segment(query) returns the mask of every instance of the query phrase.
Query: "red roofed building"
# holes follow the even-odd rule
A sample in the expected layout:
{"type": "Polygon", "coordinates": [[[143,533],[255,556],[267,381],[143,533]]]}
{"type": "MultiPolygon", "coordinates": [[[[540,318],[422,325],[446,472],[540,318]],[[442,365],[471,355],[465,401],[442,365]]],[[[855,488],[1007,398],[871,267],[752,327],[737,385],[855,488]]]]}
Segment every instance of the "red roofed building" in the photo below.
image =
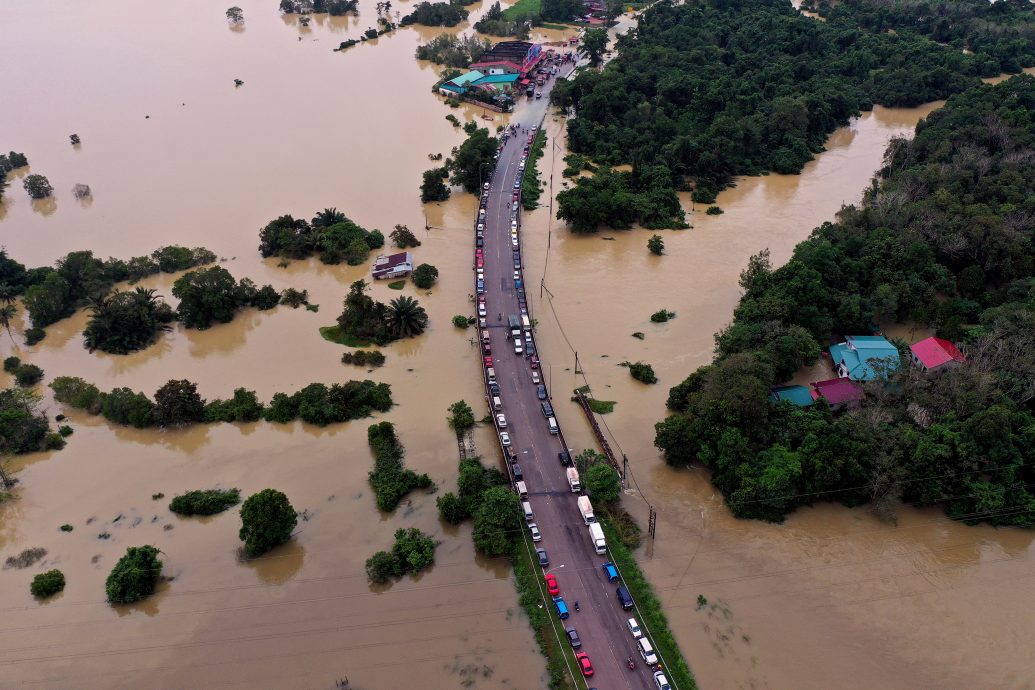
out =
{"type": "Polygon", "coordinates": [[[372,276],[375,280],[380,279],[387,279],[401,277],[405,276],[412,272],[413,268],[412,255],[408,252],[402,252],[386,256],[382,255],[376,258],[371,270],[372,276]]]}
{"type": "Polygon", "coordinates": [[[925,371],[938,371],[955,366],[966,361],[965,357],[953,343],[945,339],[934,337],[930,337],[910,346],[912,363],[925,371]]]}
{"type": "Polygon", "coordinates": [[[823,397],[831,408],[846,406],[851,408],[858,407],[864,398],[864,393],[860,384],[847,378],[835,378],[828,380],[814,382],[810,385],[815,389],[810,393],[814,401],[823,397]]]}

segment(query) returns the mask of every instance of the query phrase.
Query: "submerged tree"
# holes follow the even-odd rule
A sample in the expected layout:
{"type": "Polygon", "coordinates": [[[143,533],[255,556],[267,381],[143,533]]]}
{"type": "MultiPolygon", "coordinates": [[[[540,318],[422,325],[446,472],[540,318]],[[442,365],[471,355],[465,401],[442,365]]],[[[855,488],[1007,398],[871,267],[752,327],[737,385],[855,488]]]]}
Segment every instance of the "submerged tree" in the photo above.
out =
{"type": "Polygon", "coordinates": [[[37,174],[30,174],[23,181],[23,187],[32,199],[43,199],[49,197],[53,192],[53,187],[45,176],[37,174]]]}
{"type": "Polygon", "coordinates": [[[386,317],[386,322],[391,333],[399,338],[411,337],[422,334],[428,324],[428,317],[426,312],[416,299],[408,296],[403,296],[390,301],[386,317]]]}
{"type": "Polygon", "coordinates": [[[110,294],[92,302],[89,307],[91,316],[84,332],[84,345],[90,350],[98,349],[112,354],[125,354],[147,347],[161,330],[168,330],[168,325],[175,317],[173,311],[154,290],[139,287],[130,292],[115,290],[110,294]]]}
{"type": "Polygon", "coordinates": [[[226,18],[233,24],[241,24],[244,20],[244,16],[243,11],[239,6],[234,6],[226,9],[226,18]]]}

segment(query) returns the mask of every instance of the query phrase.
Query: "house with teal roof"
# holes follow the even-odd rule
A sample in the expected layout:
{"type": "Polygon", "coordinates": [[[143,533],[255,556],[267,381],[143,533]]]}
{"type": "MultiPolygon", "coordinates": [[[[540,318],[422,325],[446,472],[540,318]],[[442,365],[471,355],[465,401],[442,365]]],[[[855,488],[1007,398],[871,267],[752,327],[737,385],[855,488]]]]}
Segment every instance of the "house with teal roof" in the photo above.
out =
{"type": "Polygon", "coordinates": [[[776,386],[771,389],[769,398],[772,403],[782,402],[789,402],[794,405],[800,407],[807,407],[813,405],[815,401],[812,395],[812,391],[809,387],[798,385],[788,385],[784,386],[776,386]]]}
{"type": "Polygon", "coordinates": [[[829,351],[839,377],[857,381],[869,381],[884,378],[901,365],[899,350],[883,336],[846,336],[844,342],[830,346],[829,351]]]}
{"type": "Polygon", "coordinates": [[[447,96],[458,94],[463,95],[472,84],[478,80],[486,76],[479,71],[475,70],[463,74],[443,83],[439,86],[439,90],[442,95],[447,96]]]}

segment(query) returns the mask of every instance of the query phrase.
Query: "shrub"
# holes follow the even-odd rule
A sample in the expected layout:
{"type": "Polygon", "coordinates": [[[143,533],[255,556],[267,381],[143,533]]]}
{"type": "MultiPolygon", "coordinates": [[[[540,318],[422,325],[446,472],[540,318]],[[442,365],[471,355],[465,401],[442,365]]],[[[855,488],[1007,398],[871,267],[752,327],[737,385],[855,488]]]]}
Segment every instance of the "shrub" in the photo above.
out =
{"type": "Polygon", "coordinates": [[[650,318],[651,321],[657,323],[667,322],[676,316],[675,312],[671,312],[664,309],[659,311],[652,314],[650,318]]]}
{"type": "Polygon", "coordinates": [[[619,498],[621,488],[620,479],[617,471],[609,465],[604,463],[597,463],[588,468],[585,474],[586,489],[595,502],[606,503],[612,503],[619,498]]]}
{"type": "Polygon", "coordinates": [[[300,306],[308,304],[308,290],[299,291],[293,288],[286,288],[281,294],[280,303],[297,309],[300,306]]]}
{"type": "Polygon", "coordinates": [[[655,234],[650,237],[647,243],[647,247],[650,252],[656,255],[662,255],[664,252],[664,243],[663,238],[659,235],[655,234]]]}
{"type": "Polygon", "coordinates": [[[32,199],[37,200],[49,197],[53,192],[53,187],[45,176],[37,174],[30,174],[23,181],[23,187],[32,199]]]}
{"type": "Polygon", "coordinates": [[[205,402],[197,392],[197,385],[187,380],[170,380],[156,391],[154,405],[154,419],[160,426],[176,426],[204,421],[205,417],[205,402]]]}
{"type": "Polygon", "coordinates": [[[462,315],[455,315],[452,319],[453,325],[458,328],[465,329],[469,326],[469,317],[462,315]]]}
{"type": "Polygon", "coordinates": [[[395,533],[395,540],[391,552],[381,551],[374,554],[366,563],[368,577],[375,583],[382,584],[394,578],[398,578],[408,573],[415,573],[430,567],[434,562],[435,541],[416,528],[398,529],[395,533]]]}
{"type": "Polygon", "coordinates": [[[60,530],[64,532],[69,532],[73,531],[74,527],[70,524],[67,524],[67,523],[60,526],[60,530]]]}
{"type": "Polygon", "coordinates": [[[66,446],[66,442],[61,434],[53,432],[45,434],[44,443],[44,450],[61,450],[66,446]]]}
{"type": "Polygon", "coordinates": [[[651,365],[640,362],[636,362],[628,365],[632,378],[646,384],[653,384],[657,382],[657,379],[651,365]]]}
{"type": "Polygon", "coordinates": [[[723,214],[723,210],[717,206],[709,206],[706,211],[706,214],[712,216],[719,215],[723,214]]]}
{"type": "Polygon", "coordinates": [[[13,374],[16,372],[21,363],[20,358],[14,356],[10,356],[5,358],[3,364],[3,368],[5,372],[13,374]]]}
{"type": "Polygon", "coordinates": [[[347,352],[342,354],[342,363],[360,366],[380,367],[385,363],[386,359],[385,355],[379,351],[374,350],[370,351],[361,350],[354,352],[347,352]]]}
{"type": "Polygon", "coordinates": [[[239,537],[244,543],[245,553],[249,556],[258,556],[287,541],[297,523],[297,515],[285,494],[279,491],[267,488],[249,497],[242,506],[241,512],[242,526],[239,532],[239,537]]]}
{"type": "Polygon", "coordinates": [[[474,414],[472,409],[463,399],[450,405],[448,409],[449,413],[447,420],[448,425],[458,434],[474,426],[475,422],[474,414]]]}
{"type": "Polygon", "coordinates": [[[144,546],[127,548],[126,554],[118,561],[106,580],[106,592],[108,601],[112,603],[132,603],[143,599],[152,594],[161,574],[162,564],[158,558],[159,550],[150,544],[144,546]]]}
{"type": "Polygon", "coordinates": [[[383,584],[388,582],[395,578],[401,577],[401,573],[399,569],[400,564],[391,552],[384,551],[377,552],[367,560],[365,566],[368,577],[374,584],[383,584]]]}
{"type": "Polygon", "coordinates": [[[255,422],[263,417],[264,405],[258,400],[255,392],[240,388],[236,388],[231,400],[214,400],[204,405],[204,421],[209,423],[216,422],[255,422]]]}
{"type": "Polygon", "coordinates": [[[63,590],[65,586],[65,578],[61,570],[53,569],[36,575],[33,579],[30,585],[30,591],[33,596],[40,598],[47,598],[63,590]]]}
{"type": "Polygon", "coordinates": [[[32,327],[25,330],[24,332],[26,345],[32,346],[38,343],[44,339],[46,332],[43,328],[32,327]]]}
{"type": "Polygon", "coordinates": [[[226,489],[192,490],[173,498],[169,505],[169,510],[175,513],[188,516],[197,515],[212,515],[220,513],[240,503],[240,489],[233,489],[226,489]]]}
{"type": "Polygon", "coordinates": [[[73,427],[66,425],[62,425],[58,427],[58,432],[60,436],[65,437],[71,436],[74,432],[73,427]]]}
{"type": "Polygon", "coordinates": [[[43,378],[44,372],[40,367],[30,364],[21,364],[15,369],[14,374],[17,385],[24,387],[29,387],[35,385],[43,378]]]}
{"type": "Polygon", "coordinates": [[[155,405],[146,395],[124,387],[114,389],[109,393],[101,395],[101,414],[108,420],[118,424],[142,428],[150,427],[156,424],[154,415],[155,405]]]}
{"type": "Polygon", "coordinates": [[[368,441],[375,458],[374,468],[369,474],[369,481],[374,491],[378,508],[383,511],[392,512],[404,496],[414,489],[433,487],[433,483],[427,474],[417,474],[411,470],[404,468],[402,460],[405,450],[396,437],[393,423],[382,422],[368,427],[368,441]]]}
{"type": "Polygon", "coordinates": [[[436,498],[436,504],[440,518],[451,524],[457,525],[470,516],[470,515],[459,498],[453,492],[448,492],[436,498]]]}
{"type": "Polygon", "coordinates": [[[425,289],[431,288],[438,278],[439,273],[437,268],[432,265],[424,263],[416,267],[412,274],[412,279],[414,283],[418,288],[425,289]]]}

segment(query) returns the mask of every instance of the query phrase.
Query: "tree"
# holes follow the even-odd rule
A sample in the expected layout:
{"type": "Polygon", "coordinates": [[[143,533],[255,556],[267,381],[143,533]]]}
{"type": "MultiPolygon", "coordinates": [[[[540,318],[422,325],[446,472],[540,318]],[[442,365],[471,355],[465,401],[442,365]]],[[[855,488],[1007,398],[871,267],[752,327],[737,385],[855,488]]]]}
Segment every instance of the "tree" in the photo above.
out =
{"type": "Polygon", "coordinates": [[[618,472],[608,464],[596,463],[589,467],[585,474],[585,482],[587,491],[594,500],[604,503],[612,503],[619,498],[621,486],[618,472]]]}
{"type": "Polygon", "coordinates": [[[509,551],[511,541],[521,528],[520,510],[518,496],[507,487],[497,486],[485,490],[482,494],[480,503],[473,515],[474,519],[473,538],[476,548],[489,557],[501,556],[509,551]]]}
{"type": "Polygon", "coordinates": [[[441,519],[449,523],[454,525],[458,524],[470,516],[460,499],[453,492],[448,492],[436,498],[436,504],[441,519]]]}
{"type": "Polygon", "coordinates": [[[662,255],[664,252],[664,243],[663,238],[659,235],[653,234],[647,242],[647,247],[650,252],[656,255],[662,255]]]}
{"type": "Polygon", "coordinates": [[[73,313],[74,309],[72,304],[70,284],[55,271],[49,271],[42,282],[29,287],[25,294],[23,302],[32,322],[35,327],[43,328],[73,313]]]}
{"type": "Polygon", "coordinates": [[[423,289],[430,289],[437,280],[439,273],[437,268],[430,264],[425,263],[417,266],[412,274],[412,280],[417,287],[423,289]]]}
{"type": "Polygon", "coordinates": [[[459,400],[448,407],[449,415],[446,420],[449,426],[455,433],[459,434],[474,426],[476,420],[472,408],[463,400],[459,400]]]}
{"type": "Polygon", "coordinates": [[[41,397],[35,390],[27,388],[0,389],[0,456],[11,454],[21,454],[39,451],[45,449],[47,436],[50,429],[47,416],[39,411],[41,397]]]}
{"type": "Polygon", "coordinates": [[[126,554],[118,561],[106,580],[106,592],[108,601],[112,603],[132,603],[143,599],[152,594],[161,575],[162,563],[158,558],[159,550],[150,544],[144,546],[127,548],[126,554]]]}
{"type": "Polygon", "coordinates": [[[244,16],[243,11],[239,6],[234,6],[226,9],[226,18],[233,24],[241,24],[244,20],[244,16]]]}
{"type": "Polygon", "coordinates": [[[445,183],[449,173],[448,168],[444,167],[428,169],[423,174],[423,179],[421,187],[421,202],[424,203],[447,200],[450,196],[450,189],[445,183]]]}
{"type": "Polygon", "coordinates": [[[32,174],[27,176],[23,181],[23,187],[32,199],[38,200],[50,197],[53,192],[53,187],[45,176],[37,174],[32,174]]]}
{"type": "Polygon", "coordinates": [[[236,505],[240,502],[240,491],[235,488],[225,490],[217,489],[189,491],[173,498],[168,507],[170,511],[184,516],[203,515],[213,515],[223,512],[236,505]]]}
{"type": "Polygon", "coordinates": [[[14,374],[17,385],[24,388],[33,386],[42,380],[44,373],[41,368],[33,364],[23,363],[15,369],[14,374]]]}
{"type": "Polygon", "coordinates": [[[176,312],[186,328],[207,329],[213,321],[226,323],[232,320],[238,308],[237,283],[231,274],[224,268],[217,266],[188,272],[175,281],[171,293],[181,301],[176,312]]]}
{"type": "Polygon", "coordinates": [[[267,488],[249,497],[242,506],[241,512],[242,526],[239,532],[239,538],[243,541],[246,554],[252,557],[258,556],[287,541],[290,537],[297,523],[297,514],[283,492],[267,488]]]}
{"type": "Polygon", "coordinates": [[[393,231],[389,236],[398,248],[417,247],[422,244],[409,229],[404,225],[396,225],[393,231]]]}
{"type": "Polygon", "coordinates": [[[583,36],[582,46],[589,58],[591,66],[598,66],[602,59],[603,55],[607,48],[608,38],[606,29],[600,28],[594,29],[587,29],[583,36]]]}
{"type": "Polygon", "coordinates": [[[11,322],[17,314],[17,307],[10,303],[5,303],[0,309],[0,324],[7,332],[13,344],[14,341],[11,332],[11,322]]]}
{"type": "Polygon", "coordinates": [[[451,319],[454,326],[458,328],[465,329],[470,325],[469,317],[462,315],[456,315],[451,319]]]}
{"type": "Polygon", "coordinates": [[[412,337],[422,334],[428,323],[428,316],[417,300],[408,296],[403,296],[390,301],[385,318],[389,330],[395,337],[400,338],[412,337]]]}
{"type": "Polygon", "coordinates": [[[487,172],[491,173],[494,166],[498,140],[490,135],[487,128],[475,128],[461,145],[453,149],[452,156],[447,162],[447,166],[452,174],[452,183],[461,186],[469,193],[480,193],[480,188],[487,172]]]}
{"type": "Polygon", "coordinates": [[[639,362],[628,364],[628,366],[632,377],[641,382],[647,384],[652,384],[657,383],[657,378],[650,364],[639,362]]]}
{"type": "Polygon", "coordinates": [[[384,584],[402,576],[401,564],[391,552],[387,551],[378,551],[374,555],[367,559],[365,566],[368,577],[370,581],[376,584],[384,584]]]}
{"type": "Polygon", "coordinates": [[[83,334],[85,347],[92,351],[96,349],[115,354],[124,354],[148,347],[160,330],[168,330],[168,324],[175,317],[172,309],[157,295],[155,290],[139,287],[129,293],[117,290],[91,303],[89,307],[91,315],[83,334]]]}
{"type": "Polygon", "coordinates": [[[30,585],[30,592],[34,597],[43,598],[49,597],[63,590],[65,586],[65,578],[61,570],[53,569],[39,574],[34,577],[30,585]]]}
{"type": "Polygon", "coordinates": [[[186,380],[170,380],[155,392],[154,421],[161,426],[177,426],[201,422],[205,420],[205,402],[198,393],[196,384],[186,380]]]}

